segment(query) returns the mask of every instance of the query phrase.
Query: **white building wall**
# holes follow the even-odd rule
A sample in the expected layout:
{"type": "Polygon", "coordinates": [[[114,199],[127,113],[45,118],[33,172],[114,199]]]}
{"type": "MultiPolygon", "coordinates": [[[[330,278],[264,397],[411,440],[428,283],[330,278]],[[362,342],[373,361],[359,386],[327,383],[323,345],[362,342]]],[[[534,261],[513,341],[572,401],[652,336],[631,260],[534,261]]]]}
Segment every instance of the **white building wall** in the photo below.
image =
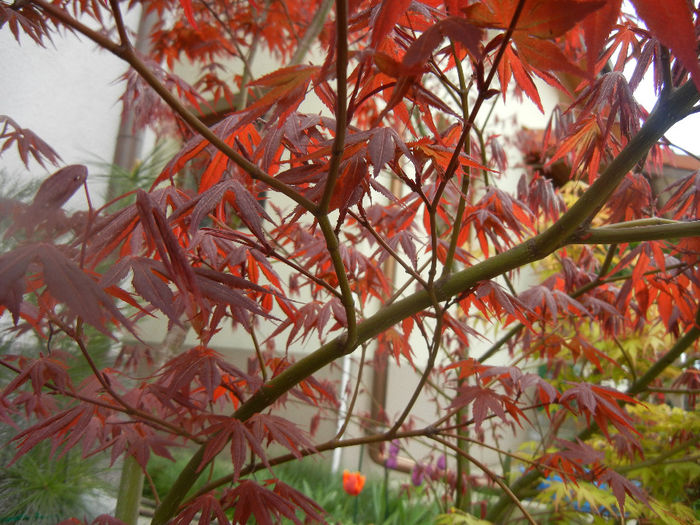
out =
{"type": "MultiPolygon", "coordinates": [[[[98,176],[97,164],[112,162],[122,107],[119,101],[124,85],[117,80],[127,69],[124,62],[107,52],[99,50],[85,38],[64,32],[54,36],[53,43],[46,41],[47,48],[42,48],[25,35],[21,35],[20,45],[6,27],[0,33],[0,63],[2,67],[0,78],[0,114],[9,116],[22,127],[30,129],[51,146],[61,157],[64,165],[77,163],[88,165],[91,174],[88,178],[93,198],[102,194],[107,179],[98,176]]],[[[0,157],[0,168],[7,175],[22,177],[44,177],[53,170],[49,164],[46,170],[33,160],[27,171],[14,146],[0,157]]],[[[74,199],[85,198],[79,193],[74,199]]],[[[129,19],[138,20],[130,13],[129,19]]]]}

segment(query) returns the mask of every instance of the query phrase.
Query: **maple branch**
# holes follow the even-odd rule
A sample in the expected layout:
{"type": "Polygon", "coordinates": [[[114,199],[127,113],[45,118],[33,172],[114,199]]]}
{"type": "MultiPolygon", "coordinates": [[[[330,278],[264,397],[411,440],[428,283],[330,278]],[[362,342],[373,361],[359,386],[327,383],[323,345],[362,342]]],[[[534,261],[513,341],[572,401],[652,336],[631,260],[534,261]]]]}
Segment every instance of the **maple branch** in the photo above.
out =
{"type": "Polygon", "coordinates": [[[58,7],[48,3],[43,0],[25,0],[29,3],[37,5],[44,11],[48,13],[51,17],[56,19],[66,26],[75,30],[87,37],[94,42],[100,47],[118,56],[122,49],[120,45],[114,42],[103,34],[96,31],[83,24],[58,7]]]}
{"type": "MultiPolygon", "coordinates": [[[[250,66],[257,52],[260,40],[261,31],[259,30],[254,34],[246,56],[244,62],[245,66],[241,81],[241,85],[235,109],[240,110],[244,109],[246,107],[248,98],[248,85],[250,84],[252,77],[252,70],[250,66]]],[[[270,0],[266,0],[261,18],[258,24],[264,24],[268,16],[271,2],[270,0]]],[[[231,41],[235,42],[236,38],[231,41]]]]}
{"type": "Polygon", "coordinates": [[[336,135],[332,147],[327,179],[324,187],[324,191],[317,211],[324,214],[328,212],[331,199],[339,176],[340,166],[345,140],[347,124],[347,67],[348,63],[347,22],[347,0],[336,0],[336,51],[337,55],[336,66],[336,83],[337,95],[335,116],[336,120],[336,135]]]}
{"type": "Polygon", "coordinates": [[[675,221],[666,221],[662,224],[656,224],[645,226],[641,226],[621,224],[588,229],[576,234],[570,241],[574,244],[599,244],[622,243],[648,241],[687,237],[700,236],[700,220],[687,222],[675,221]]]}
{"type": "MultiPolygon", "coordinates": [[[[482,447],[516,460],[530,465],[534,468],[540,467],[540,464],[535,460],[533,460],[488,444],[482,441],[476,440],[458,432],[456,434],[441,431],[440,435],[450,438],[469,442],[480,447],[482,447]]],[[[553,465],[548,465],[547,469],[565,476],[568,473],[563,469],[553,465]]]]}
{"type": "Polygon", "coordinates": [[[121,45],[125,48],[130,48],[131,46],[126,28],[123,19],[120,7],[119,8],[118,0],[108,0],[114,17],[115,23],[120,39],[121,45]]]}
{"type": "Polygon", "coordinates": [[[279,253],[273,249],[269,251],[270,255],[282,263],[286,265],[315,283],[339,299],[342,299],[342,295],[334,288],[330,284],[311,273],[309,270],[291,260],[289,256],[289,252],[285,250],[278,240],[273,238],[272,240],[284,253],[279,253]]]}
{"type": "MultiPolygon", "coordinates": [[[[471,167],[463,174],[462,184],[460,190],[460,196],[454,220],[452,222],[453,228],[447,253],[443,267],[442,275],[443,277],[451,273],[463,219],[466,208],[466,198],[470,183],[471,167]]],[[[460,103],[464,120],[467,121],[469,117],[467,86],[464,72],[462,66],[462,62],[458,59],[456,49],[451,41],[451,48],[455,63],[459,81],[459,87],[460,103]]],[[[463,150],[468,155],[470,148],[470,142],[468,136],[465,138],[463,150]]]]}
{"type": "Polygon", "coordinates": [[[129,64],[162,99],[178,115],[199,134],[230,159],[255,180],[261,181],[294,201],[307,211],[312,211],[316,209],[316,205],[289,186],[275,178],[265,172],[227,144],[209,128],[192,112],[185,107],[179,99],[168,90],[138,56],[132,48],[124,48],[71,17],[58,7],[48,3],[44,0],[28,0],[59,20],[67,26],[77,31],[92,40],[101,47],[109,51],[129,64]]]}
{"type": "Polygon", "coordinates": [[[411,397],[400,415],[392,426],[389,432],[392,433],[396,432],[401,426],[410,413],[425,385],[428,378],[434,367],[437,356],[439,351],[444,320],[445,308],[439,309],[439,305],[433,304],[436,309],[436,324],[433,333],[433,339],[428,358],[425,368],[419,380],[418,384],[414,389],[411,397]]]}
{"type": "MultiPolygon", "coordinates": [[[[136,409],[107,403],[99,399],[85,396],[73,391],[62,389],[55,385],[46,382],[43,387],[50,391],[84,403],[96,406],[130,416],[142,417],[142,414],[136,409]]],[[[174,433],[191,441],[201,444],[204,442],[201,439],[189,433],[184,429],[173,426],[162,420],[145,417],[143,423],[149,425],[153,428],[161,431],[174,433]]],[[[22,373],[22,370],[5,361],[0,359],[0,365],[10,370],[18,375],[22,373]]]]}
{"type": "Polygon", "coordinates": [[[345,338],[344,345],[348,347],[348,353],[357,347],[357,321],[353,296],[344,264],[339,249],[338,238],[333,229],[327,215],[318,216],[318,222],[324,237],[333,266],[341,293],[341,302],[345,309],[347,325],[347,334],[345,338]]]}
{"type": "Polygon", "coordinates": [[[495,57],[488,75],[483,84],[480,88],[475,102],[469,117],[459,138],[445,172],[443,179],[440,183],[433,202],[439,202],[447,183],[453,176],[459,164],[458,160],[467,138],[475,121],[476,116],[487,97],[490,85],[497,71],[500,62],[506,50],[510,43],[510,39],[514,31],[525,4],[525,0],[519,0],[512,17],[510,23],[495,57]]]}
{"type": "Polygon", "coordinates": [[[665,355],[660,358],[648,369],[646,373],[639,378],[628,388],[627,394],[631,396],[641,393],[646,390],[650,383],[655,379],[683,353],[700,338],[700,308],[696,315],[695,323],[674,345],[665,355]]]}
{"type": "Polygon", "coordinates": [[[260,369],[263,381],[267,381],[268,377],[263,354],[258,341],[257,337],[255,333],[255,327],[252,317],[249,326],[249,331],[251,338],[253,344],[260,369]]]}
{"type": "MultiPolygon", "coordinates": [[[[576,298],[593,289],[604,284],[610,283],[622,279],[627,279],[631,276],[623,276],[619,278],[614,278],[604,279],[603,276],[608,272],[613,260],[617,244],[612,244],[608,249],[605,259],[594,280],[582,286],[568,295],[572,298],[576,298]]],[[[523,323],[517,323],[495,342],[476,360],[482,363],[491,357],[505,344],[511,339],[519,334],[525,326],[523,323]]],[[[660,272],[659,270],[651,270],[644,273],[644,276],[660,272]]],[[[673,268],[667,266],[667,270],[673,268]]],[[[683,266],[681,265],[674,265],[677,267],[683,266]]],[[[635,370],[632,370],[633,375],[635,370]]]]}
{"type": "MultiPolygon", "coordinates": [[[[403,439],[415,437],[427,437],[438,432],[432,425],[419,429],[402,431],[392,434],[385,432],[337,441],[332,439],[315,446],[311,449],[301,449],[298,454],[289,453],[268,459],[266,463],[262,462],[249,465],[240,470],[240,476],[246,476],[268,467],[266,465],[275,466],[299,459],[299,455],[306,457],[339,448],[345,448],[384,442],[396,439],[403,439]]],[[[208,483],[183,502],[183,506],[200,496],[209,492],[221,486],[232,482],[235,478],[235,474],[229,474],[208,483]]]]}
{"type": "MultiPolygon", "coordinates": [[[[346,409],[345,418],[343,423],[335,436],[334,440],[339,440],[344,434],[350,422],[360,390],[362,377],[365,364],[366,349],[367,345],[362,345],[362,348],[357,377],[355,382],[355,386],[351,400],[346,409]]],[[[343,415],[339,411],[339,416],[343,415]]],[[[343,391],[340,395],[344,395],[343,391]]]]}
{"type": "Polygon", "coordinates": [[[663,97],[667,96],[673,89],[673,77],[671,69],[671,61],[669,51],[667,47],[663,45],[661,45],[660,59],[663,78],[663,84],[660,95],[663,97]]]}
{"type": "Polygon", "coordinates": [[[295,65],[300,64],[308,52],[313,42],[323,29],[325,20],[328,15],[333,4],[333,0],[323,0],[321,4],[318,8],[304,35],[299,43],[295,52],[290,61],[290,65],[295,65]]]}
{"type": "Polygon", "coordinates": [[[482,354],[477,360],[478,362],[482,363],[491,357],[506,343],[511,339],[517,335],[525,326],[525,325],[521,323],[517,323],[495,342],[493,343],[491,347],[482,354]]]}
{"type": "Polygon", "coordinates": [[[76,330],[72,329],[57,318],[50,319],[54,324],[77,344],[92,373],[106,392],[121,406],[126,414],[140,418],[170,432],[180,435],[183,435],[191,439],[195,438],[188,433],[184,433],[182,429],[150,414],[132,406],[112,388],[105,375],[98,369],[96,364],[89,353],[81,334],[82,330],[82,319],[78,318],[76,322],[76,330]]]}
{"type": "Polygon", "coordinates": [[[682,119],[686,113],[700,98],[693,82],[688,82],[675,91],[665,100],[659,102],[638,132],[569,210],[565,213],[549,228],[531,240],[531,248],[538,258],[541,258],[541,250],[547,251],[550,246],[563,246],[575,231],[586,227],[607,201],[623,178],[638,162],[671,126],[682,119]]]}
{"type": "Polygon", "coordinates": [[[359,215],[351,211],[347,213],[369,232],[378,244],[397,262],[401,265],[405,272],[425,288],[429,285],[424,281],[418,272],[417,272],[392,249],[380,234],[376,231],[365,217],[363,208],[361,211],[362,215],[359,215]]]}
{"type": "Polygon", "coordinates": [[[219,25],[229,36],[229,41],[234,47],[236,54],[231,51],[228,53],[233,57],[239,59],[243,65],[243,73],[237,99],[234,103],[234,109],[239,110],[244,109],[247,102],[248,90],[248,85],[251,81],[252,75],[251,61],[257,48],[257,44],[259,40],[259,32],[254,35],[248,50],[247,56],[241,49],[238,42],[238,39],[228,23],[227,24],[213,8],[210,3],[204,0],[200,0],[219,25]]]}
{"type": "MultiPolygon", "coordinates": [[[[447,300],[470,289],[479,282],[491,279],[523,265],[543,258],[562,246],[582,224],[586,224],[603,205],[624,177],[671,126],[683,117],[685,113],[700,97],[692,82],[688,82],[671,94],[667,101],[655,108],[639,131],[593,184],[588,188],[571,208],[546,230],[506,251],[435,282],[433,298],[427,290],[420,290],[380,310],[357,325],[351,338],[350,329],[301,359],[267,382],[233,413],[232,417],[244,421],[269,406],[293,386],[333,361],[351,352],[359,345],[378,335],[397,323],[433,305],[436,298],[438,302],[447,300]]],[[[184,469],[156,512],[153,525],[161,525],[171,518],[189,489],[199,476],[198,470],[206,446],[201,446],[184,469]]],[[[508,500],[497,503],[490,515],[500,516],[509,504],[508,500]]]]}
{"type": "Polygon", "coordinates": [[[633,384],[637,380],[637,376],[633,361],[632,361],[631,357],[627,351],[624,347],[620,342],[616,336],[614,336],[613,339],[616,345],[622,354],[629,368],[633,384]]]}
{"type": "Polygon", "coordinates": [[[684,395],[691,395],[689,394],[695,395],[700,394],[700,389],[683,389],[667,388],[663,388],[647,387],[646,390],[647,392],[658,393],[662,393],[684,395]]]}

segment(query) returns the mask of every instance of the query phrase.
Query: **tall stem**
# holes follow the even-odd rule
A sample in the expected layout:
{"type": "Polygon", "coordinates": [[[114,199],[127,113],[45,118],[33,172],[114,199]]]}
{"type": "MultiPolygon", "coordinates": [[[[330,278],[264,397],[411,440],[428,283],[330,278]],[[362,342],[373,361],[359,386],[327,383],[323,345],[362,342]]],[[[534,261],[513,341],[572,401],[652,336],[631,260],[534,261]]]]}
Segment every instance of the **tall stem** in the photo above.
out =
{"type": "Polygon", "coordinates": [[[144,475],[141,467],[133,456],[127,455],[123,462],[120,483],[117,498],[115,517],[128,525],[137,525],[139,513],[139,509],[144,481],[144,475]]]}

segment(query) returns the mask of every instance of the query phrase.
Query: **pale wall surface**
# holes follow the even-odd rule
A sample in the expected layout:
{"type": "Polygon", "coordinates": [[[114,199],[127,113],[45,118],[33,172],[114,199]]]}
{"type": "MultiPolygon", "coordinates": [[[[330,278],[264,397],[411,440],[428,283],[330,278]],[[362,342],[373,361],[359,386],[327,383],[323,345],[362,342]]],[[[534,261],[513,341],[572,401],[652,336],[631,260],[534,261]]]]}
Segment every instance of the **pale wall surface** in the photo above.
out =
{"type": "MultiPolygon", "coordinates": [[[[31,129],[53,148],[63,159],[63,165],[77,163],[86,164],[111,163],[121,115],[121,105],[118,101],[124,86],[116,80],[127,70],[123,62],[109,53],[97,50],[95,45],[83,38],[79,40],[75,35],[55,35],[53,44],[47,41],[47,48],[43,49],[22,34],[20,45],[6,28],[0,31],[0,63],[3,69],[0,78],[0,114],[8,115],[22,127],[31,129]]],[[[7,174],[25,177],[44,177],[48,172],[37,163],[31,161],[28,173],[14,147],[0,157],[0,169],[6,170],[7,174]]],[[[92,192],[100,192],[105,180],[99,177],[89,177],[92,192]]]]}

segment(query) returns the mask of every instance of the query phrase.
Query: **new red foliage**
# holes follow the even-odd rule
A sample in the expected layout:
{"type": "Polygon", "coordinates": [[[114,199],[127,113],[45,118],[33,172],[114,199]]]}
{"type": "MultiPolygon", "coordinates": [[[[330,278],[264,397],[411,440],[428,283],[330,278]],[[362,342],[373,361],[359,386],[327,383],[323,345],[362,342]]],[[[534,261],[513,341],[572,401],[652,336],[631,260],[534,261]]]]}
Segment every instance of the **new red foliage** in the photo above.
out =
{"type": "MultiPolygon", "coordinates": [[[[85,456],[109,449],[113,461],[127,454],[146,470],[151,453],[166,457],[183,443],[199,448],[157,507],[152,523],[260,523],[324,521],[323,509],[305,495],[275,478],[275,465],[347,446],[368,446],[375,461],[379,442],[430,438],[454,451],[444,477],[444,508],[481,509],[471,496],[486,485],[503,492],[486,503],[488,519],[500,524],[514,504],[531,524],[534,520],[520,500],[539,475],[554,473],[575,484],[580,478],[609,486],[624,516],[626,496],[646,502],[644,491],[621,475],[622,467],[584,441],[599,430],[615,452],[628,458],[644,451],[637,422],[624,405],[642,402],[651,383],[665,381],[694,405],[699,375],[679,356],[694,349],[698,338],[700,175],[692,170],[661,192],[651,181],[663,149],[660,142],[669,127],[699,109],[698,12],[685,0],[633,0],[639,18],[622,11],[620,0],[567,0],[226,2],[221,0],[84,1],[0,0],[0,28],[43,45],[61,30],[74,31],[127,62],[123,110],[138,124],[175,132],[183,144],[146,192],[135,187],[106,206],[72,214],[63,207],[85,182],[89,171],[81,165],[63,167],[45,180],[30,203],[8,198],[0,201],[0,217],[7,225],[0,261],[0,313],[7,312],[17,333],[33,331],[46,343],[41,352],[0,356],[8,377],[0,397],[0,419],[21,427],[14,439],[17,461],[44,440],[60,455],[77,446],[85,456]],[[163,316],[173,334],[192,330],[181,346],[131,356],[131,368],[98,364],[85,324],[114,339],[126,331],[141,339],[140,319],[163,316]],[[544,131],[517,133],[494,114],[524,93],[543,112],[546,95],[560,101],[544,131]],[[142,7],[155,18],[146,55],[136,53],[120,9],[142,7]],[[507,450],[501,438],[528,425],[543,433],[534,461],[507,450]],[[395,362],[417,378],[401,386],[395,414],[384,405],[382,375],[395,362]],[[313,375],[351,355],[356,361],[355,383],[338,393],[336,384],[313,375]],[[637,105],[633,93],[652,63],[659,102],[650,114],[637,105]],[[216,335],[230,329],[249,362],[236,365],[214,347],[216,335]],[[228,462],[233,472],[188,496],[195,479],[214,461],[228,462]],[[69,366],[70,347],[88,364],[89,378],[78,382],[69,366]],[[496,473],[474,454],[480,447],[499,453],[504,471],[496,473]],[[276,68],[254,78],[257,55],[275,58],[276,68]],[[181,58],[196,66],[188,83],[173,72],[181,58]],[[519,478],[508,468],[513,457],[533,467],[519,478]],[[338,434],[320,437],[319,422],[331,418],[338,434]],[[377,365],[372,389],[363,380],[363,367],[377,365]],[[561,440],[568,425],[582,429],[575,440],[561,440]],[[263,483],[248,477],[259,470],[272,477],[263,483]],[[302,420],[290,413],[300,403],[306,412],[302,420]],[[520,278],[516,271],[530,267],[532,276],[520,278]],[[651,341],[638,349],[635,338],[651,341]]],[[[23,163],[61,160],[48,144],[8,117],[1,116],[0,155],[16,145],[23,163]]],[[[103,515],[93,523],[119,523],[103,515]]]]}

